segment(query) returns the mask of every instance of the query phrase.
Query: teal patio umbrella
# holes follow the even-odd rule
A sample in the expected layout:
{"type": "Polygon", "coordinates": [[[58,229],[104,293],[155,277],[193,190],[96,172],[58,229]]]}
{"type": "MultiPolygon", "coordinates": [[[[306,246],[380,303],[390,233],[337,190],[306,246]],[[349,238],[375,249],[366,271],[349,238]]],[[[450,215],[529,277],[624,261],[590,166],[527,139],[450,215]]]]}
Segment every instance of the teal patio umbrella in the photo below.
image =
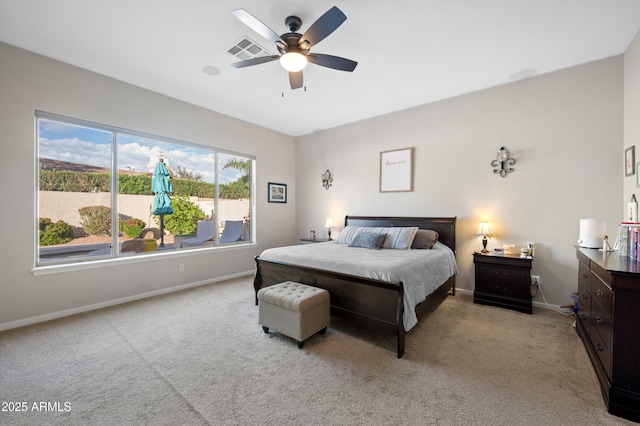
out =
{"type": "Polygon", "coordinates": [[[157,164],[152,177],[151,189],[154,194],[153,209],[153,214],[161,216],[160,217],[161,243],[159,248],[164,248],[164,215],[173,213],[173,210],[169,193],[174,191],[169,179],[169,174],[162,158],[157,164]]]}

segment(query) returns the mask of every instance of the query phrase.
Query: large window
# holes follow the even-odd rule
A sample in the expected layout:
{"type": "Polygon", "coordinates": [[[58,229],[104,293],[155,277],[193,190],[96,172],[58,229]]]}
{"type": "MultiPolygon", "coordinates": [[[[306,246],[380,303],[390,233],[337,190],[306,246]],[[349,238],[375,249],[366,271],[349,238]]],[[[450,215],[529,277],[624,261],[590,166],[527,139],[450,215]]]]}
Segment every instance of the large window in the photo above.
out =
{"type": "Polygon", "coordinates": [[[252,243],[253,202],[252,198],[254,157],[246,155],[94,123],[38,112],[36,116],[38,159],[38,238],[37,265],[70,263],[114,257],[152,255],[161,251],[191,249],[252,243]]]}

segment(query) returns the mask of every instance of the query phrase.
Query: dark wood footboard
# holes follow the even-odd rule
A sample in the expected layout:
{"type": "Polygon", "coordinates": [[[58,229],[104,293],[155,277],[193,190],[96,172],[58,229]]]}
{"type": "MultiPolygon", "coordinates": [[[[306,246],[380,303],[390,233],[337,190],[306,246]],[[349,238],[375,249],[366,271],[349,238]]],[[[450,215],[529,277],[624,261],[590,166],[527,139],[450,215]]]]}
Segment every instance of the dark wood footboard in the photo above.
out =
{"type": "Polygon", "coordinates": [[[256,294],[255,304],[258,304],[257,293],[259,289],[285,281],[293,281],[325,289],[331,294],[331,313],[351,320],[393,330],[398,334],[398,357],[404,353],[404,329],[402,320],[404,310],[403,299],[404,295],[402,283],[392,283],[318,269],[310,268],[261,258],[256,256],[256,271],[254,279],[254,287],[256,294]]]}
{"type": "MultiPolygon", "coordinates": [[[[254,277],[255,303],[258,304],[257,293],[259,289],[285,281],[293,281],[325,289],[330,293],[331,313],[377,329],[386,329],[397,334],[397,355],[399,359],[404,355],[405,337],[406,332],[403,324],[404,306],[404,288],[402,282],[394,283],[297,265],[266,259],[256,256],[256,272],[254,277]]],[[[422,229],[433,229],[440,233],[440,240],[455,251],[455,218],[426,218],[360,217],[346,216],[345,225],[370,226],[418,226],[422,229]]],[[[455,274],[443,284],[423,302],[416,306],[416,313],[419,318],[437,307],[449,293],[455,294],[455,274]]]]}
{"type": "MultiPolygon", "coordinates": [[[[397,355],[399,359],[404,355],[405,337],[406,332],[403,324],[404,306],[404,291],[402,282],[392,283],[318,269],[310,268],[261,258],[256,256],[256,272],[254,277],[255,303],[258,304],[257,293],[259,289],[286,281],[293,281],[325,289],[330,293],[331,314],[378,329],[386,329],[397,334],[397,355]]],[[[448,280],[424,301],[416,306],[416,313],[419,318],[431,311],[440,304],[450,292],[455,293],[455,275],[448,280]]]]}

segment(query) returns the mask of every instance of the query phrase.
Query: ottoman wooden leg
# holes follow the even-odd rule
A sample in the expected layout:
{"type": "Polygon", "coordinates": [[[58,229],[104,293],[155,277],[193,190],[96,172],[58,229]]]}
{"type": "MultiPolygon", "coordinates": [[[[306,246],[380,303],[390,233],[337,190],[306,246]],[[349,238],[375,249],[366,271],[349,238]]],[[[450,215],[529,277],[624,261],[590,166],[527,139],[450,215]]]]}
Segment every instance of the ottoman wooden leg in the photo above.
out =
{"type": "Polygon", "coordinates": [[[298,341],[298,348],[301,349],[303,348],[304,342],[305,341],[298,341]]]}
{"type": "Polygon", "coordinates": [[[326,333],[327,327],[324,327],[321,331],[320,329],[320,334],[323,335],[326,333]]]}
{"type": "Polygon", "coordinates": [[[268,333],[269,331],[269,327],[264,326],[262,327],[264,332],[264,333],[268,333]]]}

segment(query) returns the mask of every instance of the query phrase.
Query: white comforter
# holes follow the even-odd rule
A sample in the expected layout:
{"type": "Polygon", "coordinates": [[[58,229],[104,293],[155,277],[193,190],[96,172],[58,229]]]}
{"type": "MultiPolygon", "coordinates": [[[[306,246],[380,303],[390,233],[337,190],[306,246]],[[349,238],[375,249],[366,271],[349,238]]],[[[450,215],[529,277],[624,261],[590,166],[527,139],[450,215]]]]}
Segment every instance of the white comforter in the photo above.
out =
{"type": "Polygon", "coordinates": [[[449,278],[458,272],[454,253],[450,248],[439,242],[430,250],[404,250],[386,249],[376,250],[353,247],[333,242],[320,243],[282,247],[265,250],[259,257],[266,259],[280,261],[292,264],[387,281],[395,283],[401,281],[404,287],[404,327],[407,332],[417,323],[415,306],[422,301],[449,278]]]}

